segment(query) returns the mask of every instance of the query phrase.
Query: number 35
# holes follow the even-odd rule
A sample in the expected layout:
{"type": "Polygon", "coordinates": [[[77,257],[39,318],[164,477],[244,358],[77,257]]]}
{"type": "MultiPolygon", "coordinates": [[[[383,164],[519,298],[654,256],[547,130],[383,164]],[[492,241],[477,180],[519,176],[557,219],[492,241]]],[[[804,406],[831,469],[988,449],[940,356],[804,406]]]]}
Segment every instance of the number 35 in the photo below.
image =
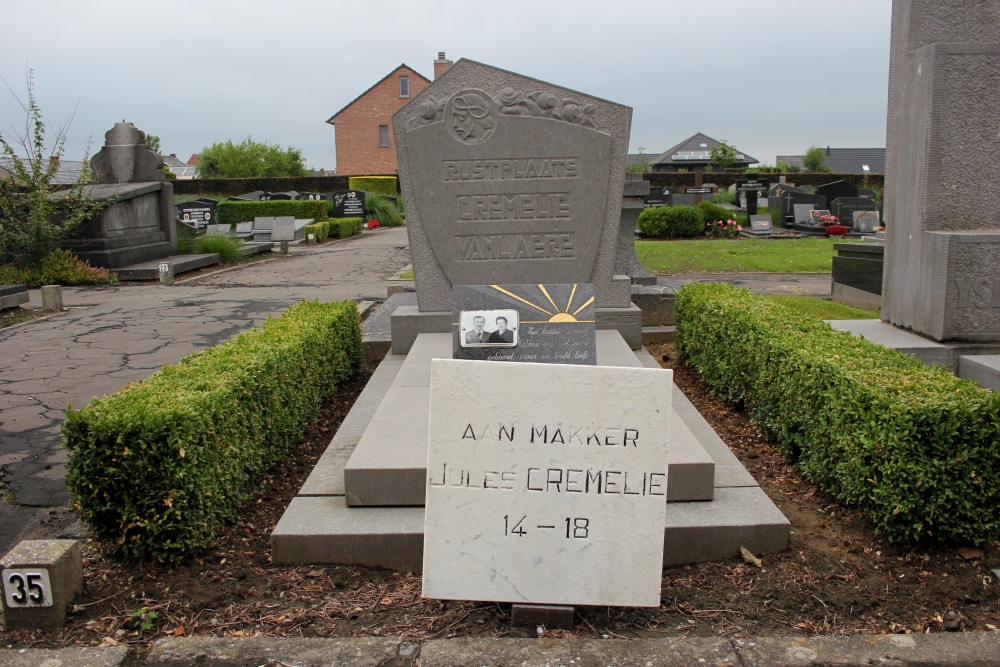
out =
{"type": "Polygon", "coordinates": [[[46,606],[46,597],[47,572],[41,571],[8,570],[4,572],[5,591],[9,606],[46,606]]]}

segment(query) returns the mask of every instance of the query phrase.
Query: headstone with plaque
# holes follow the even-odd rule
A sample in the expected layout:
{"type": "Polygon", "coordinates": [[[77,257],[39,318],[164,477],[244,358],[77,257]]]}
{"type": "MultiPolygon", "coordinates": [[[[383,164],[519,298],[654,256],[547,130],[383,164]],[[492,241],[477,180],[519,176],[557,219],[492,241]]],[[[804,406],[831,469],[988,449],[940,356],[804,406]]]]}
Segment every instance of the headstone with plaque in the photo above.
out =
{"type": "Polygon", "coordinates": [[[318,200],[325,201],[330,197],[327,194],[310,192],[302,192],[298,193],[295,199],[300,200],[318,200]]]}
{"type": "Polygon", "coordinates": [[[753,232],[762,233],[772,231],[772,220],[770,215],[755,215],[757,214],[749,216],[750,227],[753,232]]]}
{"type": "Polygon", "coordinates": [[[850,182],[845,180],[832,181],[834,182],[821,185],[816,188],[816,194],[825,196],[832,207],[832,202],[837,199],[843,197],[847,197],[854,198],[859,196],[859,191],[857,186],[850,182]]]}
{"type": "Polygon", "coordinates": [[[333,193],[334,206],[333,217],[337,218],[352,217],[365,218],[364,206],[366,195],[365,191],[355,190],[348,191],[340,191],[333,193]]]}
{"type": "Polygon", "coordinates": [[[877,210],[866,210],[864,211],[855,211],[853,214],[853,230],[858,233],[867,234],[875,233],[877,228],[881,226],[880,215],[877,210]]]}
{"type": "Polygon", "coordinates": [[[455,286],[454,294],[453,357],[463,359],[596,365],[596,353],[593,286],[589,284],[532,284],[522,285],[455,286]],[[510,341],[497,332],[502,318],[504,330],[513,332],[510,341]]]}
{"type": "Polygon", "coordinates": [[[429,440],[423,573],[424,597],[568,605],[619,605],[653,607],[659,605],[666,505],[667,436],[670,430],[672,373],[658,369],[593,367],[562,365],[484,363],[464,360],[432,360],[431,371],[429,440]]]}
{"type": "Polygon", "coordinates": [[[830,209],[833,215],[844,225],[850,227],[852,226],[854,218],[856,212],[872,211],[877,212],[878,206],[875,201],[866,197],[841,197],[831,201],[830,205],[830,209]]]}
{"type": "MultiPolygon", "coordinates": [[[[736,203],[739,208],[747,208],[747,193],[752,192],[756,193],[756,199],[767,197],[770,186],[769,182],[753,178],[751,179],[738,179],[736,182],[736,203]]],[[[755,209],[752,214],[757,214],[755,209]]]]}
{"type": "Polygon", "coordinates": [[[217,204],[214,200],[194,200],[175,204],[175,213],[177,221],[182,222],[191,226],[202,227],[213,222],[216,216],[217,204]]]}

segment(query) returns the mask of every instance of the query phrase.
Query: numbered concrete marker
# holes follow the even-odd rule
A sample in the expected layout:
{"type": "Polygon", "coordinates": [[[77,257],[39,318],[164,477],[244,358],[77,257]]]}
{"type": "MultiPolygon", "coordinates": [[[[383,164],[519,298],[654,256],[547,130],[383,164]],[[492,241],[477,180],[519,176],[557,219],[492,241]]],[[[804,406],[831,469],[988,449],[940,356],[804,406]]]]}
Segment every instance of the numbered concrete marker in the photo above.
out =
{"type": "Polygon", "coordinates": [[[11,608],[26,607],[47,607],[52,606],[51,582],[47,569],[4,569],[2,575],[5,599],[7,606],[11,608]]]}
{"type": "Polygon", "coordinates": [[[666,370],[436,359],[432,363],[423,574],[424,597],[551,604],[659,606],[666,499],[666,463],[673,374],[666,370]]]}
{"type": "Polygon", "coordinates": [[[2,581],[5,622],[7,629],[34,627],[57,627],[63,623],[66,610],[73,597],[82,590],[82,564],[79,545],[75,540],[31,540],[21,542],[5,556],[1,563],[0,577],[2,581]]]}

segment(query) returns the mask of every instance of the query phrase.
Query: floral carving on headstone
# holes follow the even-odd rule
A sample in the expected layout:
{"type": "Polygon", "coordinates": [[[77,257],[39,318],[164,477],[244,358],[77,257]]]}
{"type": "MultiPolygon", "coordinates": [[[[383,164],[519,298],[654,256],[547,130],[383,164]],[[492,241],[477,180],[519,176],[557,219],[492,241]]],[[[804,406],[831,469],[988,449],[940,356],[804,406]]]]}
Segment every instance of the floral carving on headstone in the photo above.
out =
{"type": "Polygon", "coordinates": [[[589,104],[583,104],[572,99],[560,99],[553,94],[542,91],[538,91],[527,94],[506,86],[500,93],[500,113],[507,115],[520,115],[555,119],[595,129],[599,126],[596,119],[596,106],[589,104]]]}

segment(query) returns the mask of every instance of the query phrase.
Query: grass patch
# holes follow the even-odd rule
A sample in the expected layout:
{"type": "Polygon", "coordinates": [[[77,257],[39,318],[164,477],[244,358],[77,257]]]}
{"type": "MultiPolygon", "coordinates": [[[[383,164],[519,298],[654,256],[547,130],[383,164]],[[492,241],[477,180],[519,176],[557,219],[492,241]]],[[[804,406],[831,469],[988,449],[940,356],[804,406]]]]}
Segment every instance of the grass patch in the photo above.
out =
{"type": "Polygon", "coordinates": [[[832,271],[832,259],[836,252],[833,247],[836,240],[827,238],[813,238],[769,240],[741,238],[736,239],[688,240],[664,241],[642,240],[636,242],[636,252],[639,259],[651,272],[659,274],[700,274],[753,272],[776,273],[827,273],[832,271]]]}
{"type": "Polygon", "coordinates": [[[761,297],[776,301],[796,311],[800,314],[825,320],[874,319],[879,319],[880,315],[879,311],[859,308],[816,297],[782,295],[761,297]]]}

